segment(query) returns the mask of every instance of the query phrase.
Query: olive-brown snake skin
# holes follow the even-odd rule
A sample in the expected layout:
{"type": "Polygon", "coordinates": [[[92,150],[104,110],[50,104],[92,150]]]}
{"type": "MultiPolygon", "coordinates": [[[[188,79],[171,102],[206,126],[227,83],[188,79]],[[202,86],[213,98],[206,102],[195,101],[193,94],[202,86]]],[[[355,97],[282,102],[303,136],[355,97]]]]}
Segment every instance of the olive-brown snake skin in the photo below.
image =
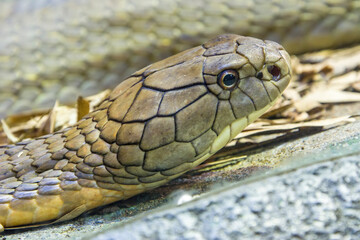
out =
{"type": "Polygon", "coordinates": [[[188,48],[198,45],[219,34],[229,32],[278,41],[291,53],[296,53],[360,42],[360,0],[276,0],[272,1],[262,0],[201,0],[197,1],[183,0],[130,1],[126,0],[53,0],[50,4],[42,0],[2,0],[0,4],[0,96],[0,118],[35,108],[49,108],[57,100],[63,103],[74,101],[77,96],[93,94],[105,88],[114,88],[110,96],[95,110],[73,127],[30,141],[0,147],[0,230],[71,219],[92,208],[127,198],[162,185],[204,161],[222,147],[247,125],[269,108],[288,84],[291,74],[288,54],[277,43],[232,35],[224,35],[197,47],[151,65],[133,74],[136,69],[188,48]]]}
{"type": "Polygon", "coordinates": [[[322,48],[336,47],[346,44],[360,42],[360,0],[354,0],[218,0],[150,0],[142,1],[120,0],[0,0],[0,119],[10,114],[21,112],[36,108],[51,108],[57,99],[61,103],[74,103],[78,96],[89,96],[107,88],[112,88],[135,71],[149,64],[189,48],[197,46],[219,34],[232,33],[272,40],[280,43],[292,54],[322,48]]]}
{"type": "Polygon", "coordinates": [[[87,210],[116,201],[126,199],[137,194],[157,187],[177,177],[204,161],[224,146],[244,128],[261,115],[272,105],[289,83],[291,76],[291,71],[289,55],[282,46],[274,42],[228,34],[217,37],[200,46],[190,49],[137,71],[115,88],[112,92],[97,108],[82,119],[73,127],[36,139],[0,147],[0,227],[4,229],[73,218],[87,210]]]}

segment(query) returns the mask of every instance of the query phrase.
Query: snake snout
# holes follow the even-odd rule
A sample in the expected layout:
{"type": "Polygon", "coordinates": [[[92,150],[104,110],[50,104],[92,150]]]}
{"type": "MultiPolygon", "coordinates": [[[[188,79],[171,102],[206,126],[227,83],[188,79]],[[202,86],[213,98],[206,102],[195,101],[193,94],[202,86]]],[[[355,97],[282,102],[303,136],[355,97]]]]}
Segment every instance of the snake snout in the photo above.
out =
{"type": "Polygon", "coordinates": [[[265,60],[266,71],[269,75],[268,74],[268,79],[279,89],[280,93],[283,92],[289,83],[292,75],[291,60],[289,55],[283,47],[279,44],[275,42],[271,41],[265,40],[266,47],[264,48],[265,60]]]}
{"type": "MultiPolygon", "coordinates": [[[[209,93],[215,97],[217,104],[215,114],[215,120],[211,129],[215,132],[217,136],[211,145],[211,154],[215,152],[225,145],[229,140],[235,136],[247,125],[263,114],[266,110],[272,106],[288,84],[290,79],[291,72],[290,67],[290,60],[289,56],[282,46],[274,42],[261,40],[250,37],[246,37],[228,34],[220,36],[204,44],[203,47],[206,51],[202,54],[205,59],[202,73],[209,93]]],[[[206,122],[213,119],[203,119],[206,122]]],[[[207,102],[206,106],[211,105],[207,102]]]]}
{"type": "Polygon", "coordinates": [[[206,57],[203,69],[203,76],[209,90],[220,100],[228,100],[237,119],[247,116],[251,113],[267,106],[277,98],[284,90],[289,83],[291,76],[291,71],[290,58],[288,54],[280,44],[270,41],[234,35],[223,35],[203,45],[206,52],[202,55],[206,57]]]}

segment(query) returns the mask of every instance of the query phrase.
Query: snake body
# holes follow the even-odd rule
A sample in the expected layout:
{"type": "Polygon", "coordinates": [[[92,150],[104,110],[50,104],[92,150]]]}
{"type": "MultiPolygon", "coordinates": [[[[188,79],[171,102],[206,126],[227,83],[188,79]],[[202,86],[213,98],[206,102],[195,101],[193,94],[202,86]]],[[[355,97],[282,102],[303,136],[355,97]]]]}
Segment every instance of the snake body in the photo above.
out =
{"type": "Polygon", "coordinates": [[[190,49],[144,68],[136,72],[117,86],[107,98],[92,112],[87,115],[74,126],[37,139],[0,147],[0,226],[5,229],[14,227],[72,219],[87,210],[116,201],[126,199],[139,193],[153,189],[175,178],[204,161],[225,145],[244,128],[267,110],[280,95],[290,81],[291,71],[289,55],[282,46],[274,42],[228,34],[219,36],[200,46],[190,49]]]}
{"type": "Polygon", "coordinates": [[[54,0],[50,1],[38,0],[1,0],[0,5],[0,88],[0,119],[9,114],[21,112],[35,108],[50,108],[57,99],[62,103],[74,102],[79,95],[92,95],[103,89],[115,87],[120,79],[124,79],[138,69],[173,54],[198,45],[219,34],[232,32],[238,34],[273,40],[280,43],[291,53],[297,53],[322,48],[334,47],[360,41],[360,0],[278,0],[274,1],[262,0],[197,0],[158,0],[140,1],[118,0],[54,0]]]}

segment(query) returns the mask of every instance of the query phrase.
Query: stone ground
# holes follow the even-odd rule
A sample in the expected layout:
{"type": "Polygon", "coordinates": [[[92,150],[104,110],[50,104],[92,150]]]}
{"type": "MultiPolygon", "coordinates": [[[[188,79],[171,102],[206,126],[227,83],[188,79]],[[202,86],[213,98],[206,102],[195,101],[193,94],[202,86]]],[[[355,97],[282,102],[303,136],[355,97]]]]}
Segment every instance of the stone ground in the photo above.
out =
{"type": "MultiPolygon", "coordinates": [[[[121,237],[133,239],[301,239],[360,239],[360,121],[358,117],[355,122],[315,134],[269,146],[261,152],[253,154],[246,160],[269,161],[273,158],[282,158],[282,164],[274,169],[262,168],[259,174],[252,174],[252,171],[244,172],[237,178],[233,178],[231,182],[225,182],[217,177],[203,177],[201,182],[194,184],[185,177],[150,193],[142,194],[127,201],[113,204],[86,214],[74,220],[54,225],[31,229],[8,231],[0,235],[4,240],[17,239],[121,239],[121,237]],[[244,176],[253,175],[243,180],[244,176]]],[[[334,116],[347,112],[359,113],[359,104],[350,106],[350,111],[346,111],[346,107],[340,105],[331,111],[334,116]]]]}

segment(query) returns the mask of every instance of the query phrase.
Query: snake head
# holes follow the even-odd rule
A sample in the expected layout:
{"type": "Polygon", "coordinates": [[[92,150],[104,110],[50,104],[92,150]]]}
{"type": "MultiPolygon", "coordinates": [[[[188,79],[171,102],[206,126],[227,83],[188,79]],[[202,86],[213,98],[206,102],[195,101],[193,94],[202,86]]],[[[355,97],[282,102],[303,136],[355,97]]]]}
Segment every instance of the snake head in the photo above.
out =
{"type": "Polygon", "coordinates": [[[210,151],[212,153],[216,152],[237,135],[242,130],[261,115],[272,106],[290,82],[291,76],[291,67],[289,55],[282,46],[274,42],[265,40],[265,41],[250,37],[246,37],[230,34],[220,36],[202,45],[206,50],[203,55],[207,58],[204,61],[203,74],[208,90],[217,97],[217,105],[212,130],[216,135],[215,139],[212,143],[210,151]]]}
{"type": "Polygon", "coordinates": [[[202,162],[224,146],[244,128],[262,114],[271,106],[288,84],[291,76],[289,56],[281,46],[273,42],[235,35],[222,35],[202,45],[178,54],[149,66],[137,72],[118,86],[111,94],[108,100],[102,104],[107,113],[107,122],[103,124],[101,137],[111,144],[112,152],[118,157],[104,157],[104,164],[110,172],[118,176],[118,183],[125,182],[129,184],[139,184],[147,189],[157,186],[181,174],[202,162]]]}

